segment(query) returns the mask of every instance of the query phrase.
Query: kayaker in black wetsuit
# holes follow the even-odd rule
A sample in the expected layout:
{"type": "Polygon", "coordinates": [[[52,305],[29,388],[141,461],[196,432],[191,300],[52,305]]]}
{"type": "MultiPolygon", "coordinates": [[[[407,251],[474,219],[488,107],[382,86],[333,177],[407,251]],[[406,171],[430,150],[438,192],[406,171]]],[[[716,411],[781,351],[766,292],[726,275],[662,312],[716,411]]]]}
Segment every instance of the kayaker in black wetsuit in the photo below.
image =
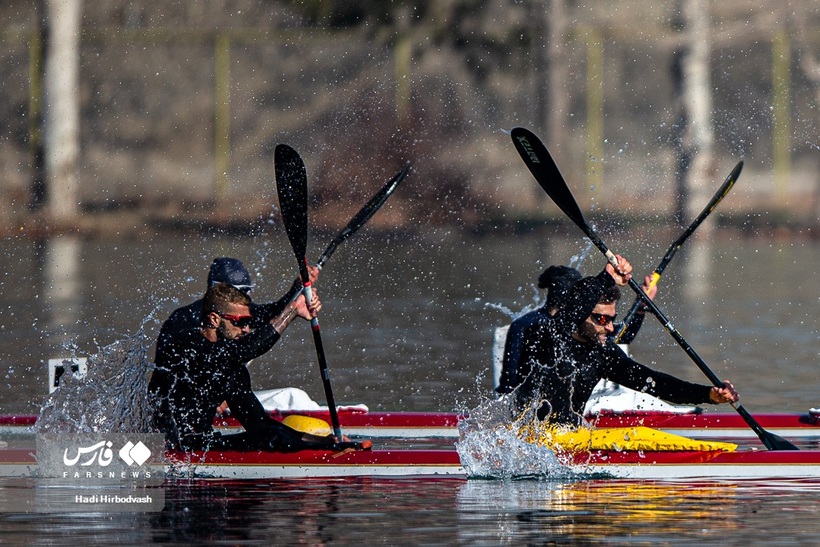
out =
{"type": "MultiPolygon", "coordinates": [[[[530,373],[529,364],[521,360],[524,333],[535,324],[541,325],[550,319],[564,303],[571,288],[582,276],[576,268],[560,265],[551,265],[538,278],[538,288],[547,289],[547,299],[545,305],[523,315],[512,322],[507,332],[503,356],[502,369],[496,392],[500,394],[511,393],[530,373]]],[[[645,311],[642,306],[635,314],[619,343],[630,344],[642,326],[645,311]]],[[[652,277],[646,276],[643,287],[649,298],[654,298],[658,286],[650,283],[652,277]]],[[[620,325],[615,324],[615,332],[620,331],[620,325]]]]}
{"type": "Polygon", "coordinates": [[[285,305],[279,315],[251,330],[250,297],[230,285],[219,283],[209,287],[202,302],[201,327],[183,330],[167,340],[155,357],[157,370],[165,373],[156,380],[152,377],[151,388],[160,398],[159,408],[154,417],[154,425],[166,435],[166,440],[172,448],[190,450],[216,449],[231,450],[270,450],[289,451],[313,448],[328,448],[335,441],[331,436],[319,437],[298,432],[269,417],[253,392],[245,363],[267,352],[279,339],[283,331],[296,315],[309,321],[322,308],[316,293],[308,309],[303,295],[285,305]],[[225,400],[245,430],[242,434],[223,435],[213,430],[215,407],[225,400]]]}
{"type": "Polygon", "coordinates": [[[618,270],[609,265],[597,276],[584,278],[573,285],[564,304],[549,321],[531,325],[524,333],[521,359],[533,370],[515,393],[518,409],[523,410],[537,404],[537,418],[553,424],[578,426],[582,423],[584,406],[599,380],[604,378],[677,404],[724,403],[738,401],[738,396],[731,383],[725,381],[722,388],[688,382],[649,368],[631,359],[607,338],[614,332],[613,324],[617,302],[620,297],[618,285],[624,286],[631,277],[632,266],[618,255],[618,270]]]}
{"type": "MultiPolygon", "coordinates": [[[[185,306],[175,309],[162,325],[157,339],[156,354],[167,353],[169,344],[173,344],[175,336],[181,332],[199,328],[201,324],[203,299],[201,298],[185,306]]],[[[254,286],[250,274],[241,261],[230,257],[218,257],[213,260],[210,266],[207,281],[207,288],[219,283],[228,284],[249,296],[254,286]]],[[[260,304],[251,302],[250,308],[253,321],[251,328],[264,325],[280,314],[288,303],[292,300],[301,288],[301,282],[296,280],[288,292],[275,302],[260,304]]],[[[158,385],[167,385],[166,371],[158,368],[153,372],[149,391],[156,392],[158,385]]],[[[309,266],[310,281],[315,284],[320,271],[314,266],[309,266]]],[[[219,413],[224,412],[228,406],[223,403],[216,408],[219,413]]],[[[245,371],[247,376],[250,383],[249,372],[245,371]]]]}
{"type": "Polygon", "coordinates": [[[539,277],[537,286],[541,289],[547,289],[547,298],[544,305],[517,318],[511,323],[506,335],[502,364],[502,370],[496,392],[502,394],[511,393],[527,377],[530,371],[526,363],[521,361],[522,349],[524,334],[527,329],[536,324],[541,324],[549,320],[564,301],[572,285],[583,277],[575,268],[561,265],[551,265],[539,277]]]}

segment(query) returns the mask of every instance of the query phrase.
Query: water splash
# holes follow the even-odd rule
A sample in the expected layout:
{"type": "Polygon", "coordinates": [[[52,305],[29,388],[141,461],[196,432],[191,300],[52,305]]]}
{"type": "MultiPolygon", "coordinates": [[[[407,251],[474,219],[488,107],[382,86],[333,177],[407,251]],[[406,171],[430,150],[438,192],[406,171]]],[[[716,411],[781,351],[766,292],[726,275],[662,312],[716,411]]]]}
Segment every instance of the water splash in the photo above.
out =
{"type": "Polygon", "coordinates": [[[46,398],[41,408],[35,429],[39,433],[149,432],[152,406],[147,393],[147,373],[153,366],[147,358],[144,333],[140,331],[135,335],[122,339],[99,350],[97,354],[88,358],[86,376],[81,378],[67,372],[61,379],[61,386],[46,398]]]}
{"type": "MultiPolygon", "coordinates": [[[[593,242],[591,240],[587,240],[584,247],[580,253],[571,257],[567,265],[576,269],[580,270],[583,263],[589,254],[593,246],[593,242]]],[[[594,223],[590,225],[594,227],[594,223]]]]}
{"type": "MultiPolygon", "coordinates": [[[[484,301],[484,307],[499,311],[510,318],[510,321],[514,320],[523,315],[541,307],[545,304],[546,299],[545,297],[535,284],[531,284],[529,287],[532,292],[532,298],[530,303],[523,306],[520,310],[516,311],[502,304],[493,302],[484,301]]],[[[476,301],[480,302],[483,300],[477,297],[476,301]]]]}
{"type": "Polygon", "coordinates": [[[529,478],[564,480],[580,477],[578,473],[561,464],[554,452],[544,446],[527,443],[517,435],[518,428],[513,413],[513,402],[511,397],[502,397],[501,399],[484,401],[479,407],[471,411],[469,417],[459,422],[459,440],[455,444],[462,464],[470,478],[516,479],[529,478]]]}

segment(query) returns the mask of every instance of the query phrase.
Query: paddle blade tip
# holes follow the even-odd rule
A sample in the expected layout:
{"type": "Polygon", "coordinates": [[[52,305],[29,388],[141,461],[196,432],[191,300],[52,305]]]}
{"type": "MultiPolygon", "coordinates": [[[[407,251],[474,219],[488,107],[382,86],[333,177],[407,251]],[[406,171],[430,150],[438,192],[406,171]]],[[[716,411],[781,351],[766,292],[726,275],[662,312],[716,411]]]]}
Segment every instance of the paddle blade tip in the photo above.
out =
{"type": "Polygon", "coordinates": [[[274,155],[275,159],[285,155],[292,155],[296,153],[294,149],[290,146],[284,143],[276,144],[274,155]]]}
{"type": "Polygon", "coordinates": [[[293,175],[305,171],[304,164],[300,156],[296,150],[287,144],[279,143],[276,147],[274,153],[274,163],[278,174],[279,173],[293,175]]]}
{"type": "Polygon", "coordinates": [[[780,436],[767,431],[765,437],[761,437],[761,439],[768,450],[779,451],[789,451],[800,450],[797,446],[780,436]]]}

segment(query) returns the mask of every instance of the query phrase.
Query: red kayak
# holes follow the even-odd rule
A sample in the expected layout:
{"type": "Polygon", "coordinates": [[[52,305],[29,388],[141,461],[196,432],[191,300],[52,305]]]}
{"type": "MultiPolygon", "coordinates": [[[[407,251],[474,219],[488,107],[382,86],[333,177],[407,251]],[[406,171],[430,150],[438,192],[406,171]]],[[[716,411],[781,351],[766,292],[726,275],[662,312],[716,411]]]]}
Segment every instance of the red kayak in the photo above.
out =
{"type": "MultiPolygon", "coordinates": [[[[737,412],[708,412],[686,414],[652,411],[631,410],[615,412],[606,411],[587,417],[587,421],[597,427],[627,427],[640,425],[680,435],[701,438],[722,438],[741,439],[758,437],[737,412]]],[[[460,416],[452,413],[343,411],[339,412],[342,428],[345,434],[378,438],[384,437],[407,438],[458,438],[457,426],[460,416]]],[[[809,439],[820,438],[820,411],[814,409],[806,413],[766,413],[753,416],[764,429],[785,438],[809,439]]],[[[325,411],[274,411],[271,416],[282,417],[293,414],[311,416],[329,421],[329,414],[325,411]]],[[[238,423],[230,418],[215,421],[215,426],[226,428],[238,427],[238,423]]]]}
{"type": "MultiPolygon", "coordinates": [[[[625,427],[641,425],[693,438],[743,439],[741,448],[734,452],[700,451],[627,451],[601,450],[582,452],[562,457],[562,463],[573,472],[623,478],[668,480],[713,479],[799,479],[820,480],[820,450],[816,449],[820,434],[820,412],[763,414],[754,417],[768,431],[795,441],[799,438],[804,450],[769,451],[764,449],[746,423],[735,413],[672,414],[663,412],[627,411],[615,413],[602,413],[590,419],[598,427],[625,427]]],[[[354,438],[362,436],[378,440],[373,450],[338,450],[304,451],[294,453],[217,451],[167,454],[169,465],[165,470],[168,476],[191,476],[209,478],[261,478],[383,476],[401,477],[448,476],[465,478],[470,471],[463,467],[453,442],[458,433],[459,416],[453,413],[395,412],[371,412],[363,410],[345,410],[338,413],[344,433],[354,438]]],[[[0,476],[31,476],[37,465],[34,449],[0,448],[0,476]]],[[[31,444],[36,416],[0,416],[0,426],[9,442],[19,440],[21,445],[31,444]]],[[[326,411],[277,412],[271,414],[278,419],[293,414],[329,419],[326,411]]],[[[229,431],[238,428],[236,421],[228,417],[217,419],[215,426],[229,431]]]]}
{"type": "MultiPolygon", "coordinates": [[[[622,411],[618,412],[604,412],[588,417],[588,421],[598,427],[624,427],[641,425],[680,435],[702,438],[754,438],[755,434],[738,414],[733,412],[710,412],[685,414],[649,411],[622,411]]],[[[457,438],[459,415],[454,413],[430,412],[371,411],[351,409],[340,409],[338,413],[343,431],[346,435],[374,438],[457,438]]],[[[806,413],[763,413],[754,416],[763,428],[785,438],[810,439],[815,437],[820,439],[820,411],[813,410],[806,413]]],[[[18,433],[35,424],[36,415],[0,415],[0,431],[18,433]]],[[[329,421],[329,412],[321,411],[272,411],[271,416],[278,419],[291,415],[304,415],[329,421]]],[[[238,422],[229,416],[215,419],[214,426],[227,431],[240,427],[238,422]]]]}
{"type": "MultiPolygon", "coordinates": [[[[267,479],[309,477],[415,477],[448,476],[467,479],[468,471],[463,467],[456,449],[397,449],[325,451],[303,451],[294,453],[217,451],[167,454],[169,465],[165,468],[166,476],[224,479],[267,479]]],[[[704,451],[674,451],[666,452],[609,450],[577,453],[565,458],[564,466],[580,476],[602,476],[632,479],[677,480],[710,479],[717,480],[762,479],[797,479],[820,480],[820,450],[774,451],[744,449],[734,452],[704,451]]],[[[0,449],[0,476],[36,476],[36,457],[33,449],[0,449]]]]}
{"type": "MultiPolygon", "coordinates": [[[[604,412],[587,418],[589,422],[597,427],[624,427],[640,425],[683,436],[702,438],[728,438],[732,439],[757,438],[756,434],[737,412],[725,412],[680,414],[646,411],[623,411],[621,412],[604,412]]],[[[814,409],[806,413],[769,413],[754,415],[755,419],[763,429],[785,438],[796,438],[801,439],[820,438],[820,411],[814,409]]]]}
{"type": "Polygon", "coordinates": [[[725,480],[750,479],[805,479],[820,480],[820,450],[778,451],[744,449],[734,452],[708,451],[632,452],[599,451],[574,454],[571,464],[581,472],[594,474],[598,473],[612,477],[633,479],[672,480],[706,479],[725,480]]]}

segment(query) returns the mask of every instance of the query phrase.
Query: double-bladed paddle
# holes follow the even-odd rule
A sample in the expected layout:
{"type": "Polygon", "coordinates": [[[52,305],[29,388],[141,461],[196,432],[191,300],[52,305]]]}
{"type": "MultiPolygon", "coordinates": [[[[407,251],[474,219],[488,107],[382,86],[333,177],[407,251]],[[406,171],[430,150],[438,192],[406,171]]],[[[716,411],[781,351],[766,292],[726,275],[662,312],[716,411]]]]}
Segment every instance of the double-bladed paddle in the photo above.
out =
{"type": "MultiPolygon", "coordinates": [[[[275,147],[274,161],[277,190],[285,230],[298,263],[299,273],[307,302],[312,301],[312,288],[309,276],[306,255],[308,222],[307,217],[307,177],[305,165],[296,151],[288,145],[280,144],[275,147]]],[[[333,430],[337,440],[341,442],[343,437],[330,381],[328,368],[322,342],[319,320],[314,317],[311,321],[311,326],[333,430]]]]}
{"type": "MultiPolygon", "coordinates": [[[[743,161],[740,161],[731,172],[703,210],[688,227],[670,246],[659,264],[651,275],[650,286],[655,286],[674,256],[688,238],[717,206],[733,187],[738,178],[743,166],[743,161]]],[[[615,337],[616,343],[620,341],[627,329],[631,320],[640,307],[641,303],[641,298],[637,296],[624,318],[622,327],[615,337]]]]}
{"type": "MultiPolygon", "coordinates": [[[[513,144],[538,183],[556,204],[587,236],[613,266],[617,267],[617,259],[586,221],[577,203],[560,171],[543,143],[531,132],[524,128],[516,127],[510,132],[513,144]]],[[[648,297],[635,280],[630,278],[629,286],[648,307],[687,354],[716,387],[722,387],[723,383],[706,364],[675,328],[656,304],[648,297]]],[[[740,403],[732,403],[733,407],[746,422],[769,450],[798,450],[795,445],[784,439],[763,429],[740,403]]]]}

